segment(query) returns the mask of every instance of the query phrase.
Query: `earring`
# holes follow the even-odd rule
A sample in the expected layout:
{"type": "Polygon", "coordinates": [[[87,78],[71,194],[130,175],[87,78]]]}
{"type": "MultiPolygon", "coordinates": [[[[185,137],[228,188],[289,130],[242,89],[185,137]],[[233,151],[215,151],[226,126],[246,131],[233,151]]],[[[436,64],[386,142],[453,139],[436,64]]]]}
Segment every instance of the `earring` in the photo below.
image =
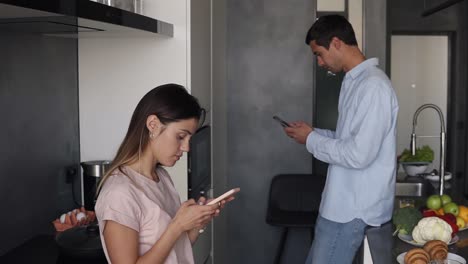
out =
{"type": "Polygon", "coordinates": [[[151,132],[150,131],[149,136],[151,139],[154,139],[154,134],[155,133],[151,132]]]}

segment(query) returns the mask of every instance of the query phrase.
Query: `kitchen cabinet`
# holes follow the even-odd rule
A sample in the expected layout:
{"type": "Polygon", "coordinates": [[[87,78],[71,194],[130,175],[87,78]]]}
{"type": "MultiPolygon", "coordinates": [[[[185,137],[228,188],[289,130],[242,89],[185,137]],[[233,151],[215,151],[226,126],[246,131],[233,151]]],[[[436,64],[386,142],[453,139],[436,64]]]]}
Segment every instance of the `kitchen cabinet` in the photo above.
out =
{"type": "Polygon", "coordinates": [[[80,184],[78,175],[79,169],[79,139],[77,61],[77,41],[72,39],[50,38],[39,35],[26,35],[8,36],[0,34],[0,54],[2,61],[0,68],[0,110],[3,114],[2,128],[0,132],[0,198],[0,208],[3,216],[0,220],[0,231],[2,235],[0,242],[0,256],[37,234],[47,234],[53,231],[51,221],[70,209],[76,207],[75,203],[80,197],[80,184]]]}
{"type": "Polygon", "coordinates": [[[24,33],[39,33],[67,37],[120,37],[124,36],[139,37],[153,37],[158,35],[162,35],[172,37],[174,29],[172,24],[156,19],[95,2],[91,1],[73,0],[58,0],[36,1],[24,0],[20,1],[8,0],[0,0],[0,32],[13,34],[24,33]]]}
{"type": "MultiPolygon", "coordinates": [[[[344,77],[344,73],[330,74],[326,69],[316,66],[316,79],[313,99],[314,101],[313,105],[314,121],[313,126],[319,128],[332,130],[336,130],[336,125],[338,118],[338,101],[341,88],[341,83],[344,77]]],[[[328,164],[321,161],[313,157],[313,170],[316,175],[321,175],[326,178],[328,168],[328,164]]]]}
{"type": "MultiPolygon", "coordinates": [[[[173,25],[148,17],[113,8],[89,1],[65,1],[59,0],[37,1],[24,0],[18,1],[0,0],[0,52],[2,59],[0,70],[0,109],[4,115],[3,128],[0,133],[0,197],[2,201],[0,208],[4,215],[0,221],[2,237],[0,241],[0,256],[28,240],[39,235],[50,235],[55,233],[51,221],[81,204],[80,181],[81,142],[80,129],[80,102],[90,98],[80,98],[80,44],[77,38],[87,37],[105,39],[113,37],[111,41],[136,38],[141,39],[160,40],[160,34],[167,41],[173,34],[173,25]]],[[[95,134],[98,127],[87,124],[95,134]]],[[[93,71],[93,77],[100,75],[103,71],[93,71]]],[[[101,46],[98,52],[105,48],[101,46]]],[[[126,48],[132,54],[132,49],[126,48]]]]}

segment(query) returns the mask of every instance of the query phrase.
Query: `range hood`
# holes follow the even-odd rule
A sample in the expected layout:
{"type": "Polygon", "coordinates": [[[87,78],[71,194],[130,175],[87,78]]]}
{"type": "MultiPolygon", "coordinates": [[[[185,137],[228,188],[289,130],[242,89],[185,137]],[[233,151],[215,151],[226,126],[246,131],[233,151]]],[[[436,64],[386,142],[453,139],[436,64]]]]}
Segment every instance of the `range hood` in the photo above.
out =
{"type": "Polygon", "coordinates": [[[87,0],[0,0],[0,34],[27,34],[36,33],[59,36],[84,38],[89,37],[149,37],[160,36],[173,37],[173,25],[159,20],[95,2],[87,0]]]}
{"type": "Polygon", "coordinates": [[[441,3],[436,6],[433,7],[425,10],[421,15],[423,17],[425,17],[431,15],[449,7],[460,2],[465,1],[463,0],[448,0],[446,1],[441,3]]]}

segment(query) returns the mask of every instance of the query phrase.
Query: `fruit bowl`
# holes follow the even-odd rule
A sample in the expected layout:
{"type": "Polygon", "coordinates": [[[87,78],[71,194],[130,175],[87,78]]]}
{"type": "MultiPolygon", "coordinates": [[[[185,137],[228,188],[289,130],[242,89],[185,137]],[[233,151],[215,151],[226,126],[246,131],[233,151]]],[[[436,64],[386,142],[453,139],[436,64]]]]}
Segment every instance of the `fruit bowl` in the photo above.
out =
{"type": "Polygon", "coordinates": [[[420,174],[425,173],[430,163],[431,162],[402,162],[399,164],[401,164],[405,172],[408,176],[417,176],[420,174]]]}

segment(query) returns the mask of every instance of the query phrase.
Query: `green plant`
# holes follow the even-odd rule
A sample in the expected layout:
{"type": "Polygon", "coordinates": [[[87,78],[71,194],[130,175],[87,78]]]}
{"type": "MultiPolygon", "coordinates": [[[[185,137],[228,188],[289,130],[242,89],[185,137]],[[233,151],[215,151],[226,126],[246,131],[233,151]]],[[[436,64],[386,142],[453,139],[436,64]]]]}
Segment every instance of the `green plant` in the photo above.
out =
{"type": "Polygon", "coordinates": [[[399,161],[402,162],[432,162],[434,158],[434,151],[427,145],[422,146],[424,147],[418,148],[417,147],[416,151],[415,155],[411,155],[411,151],[407,149],[404,150],[400,156],[399,161]]]}

